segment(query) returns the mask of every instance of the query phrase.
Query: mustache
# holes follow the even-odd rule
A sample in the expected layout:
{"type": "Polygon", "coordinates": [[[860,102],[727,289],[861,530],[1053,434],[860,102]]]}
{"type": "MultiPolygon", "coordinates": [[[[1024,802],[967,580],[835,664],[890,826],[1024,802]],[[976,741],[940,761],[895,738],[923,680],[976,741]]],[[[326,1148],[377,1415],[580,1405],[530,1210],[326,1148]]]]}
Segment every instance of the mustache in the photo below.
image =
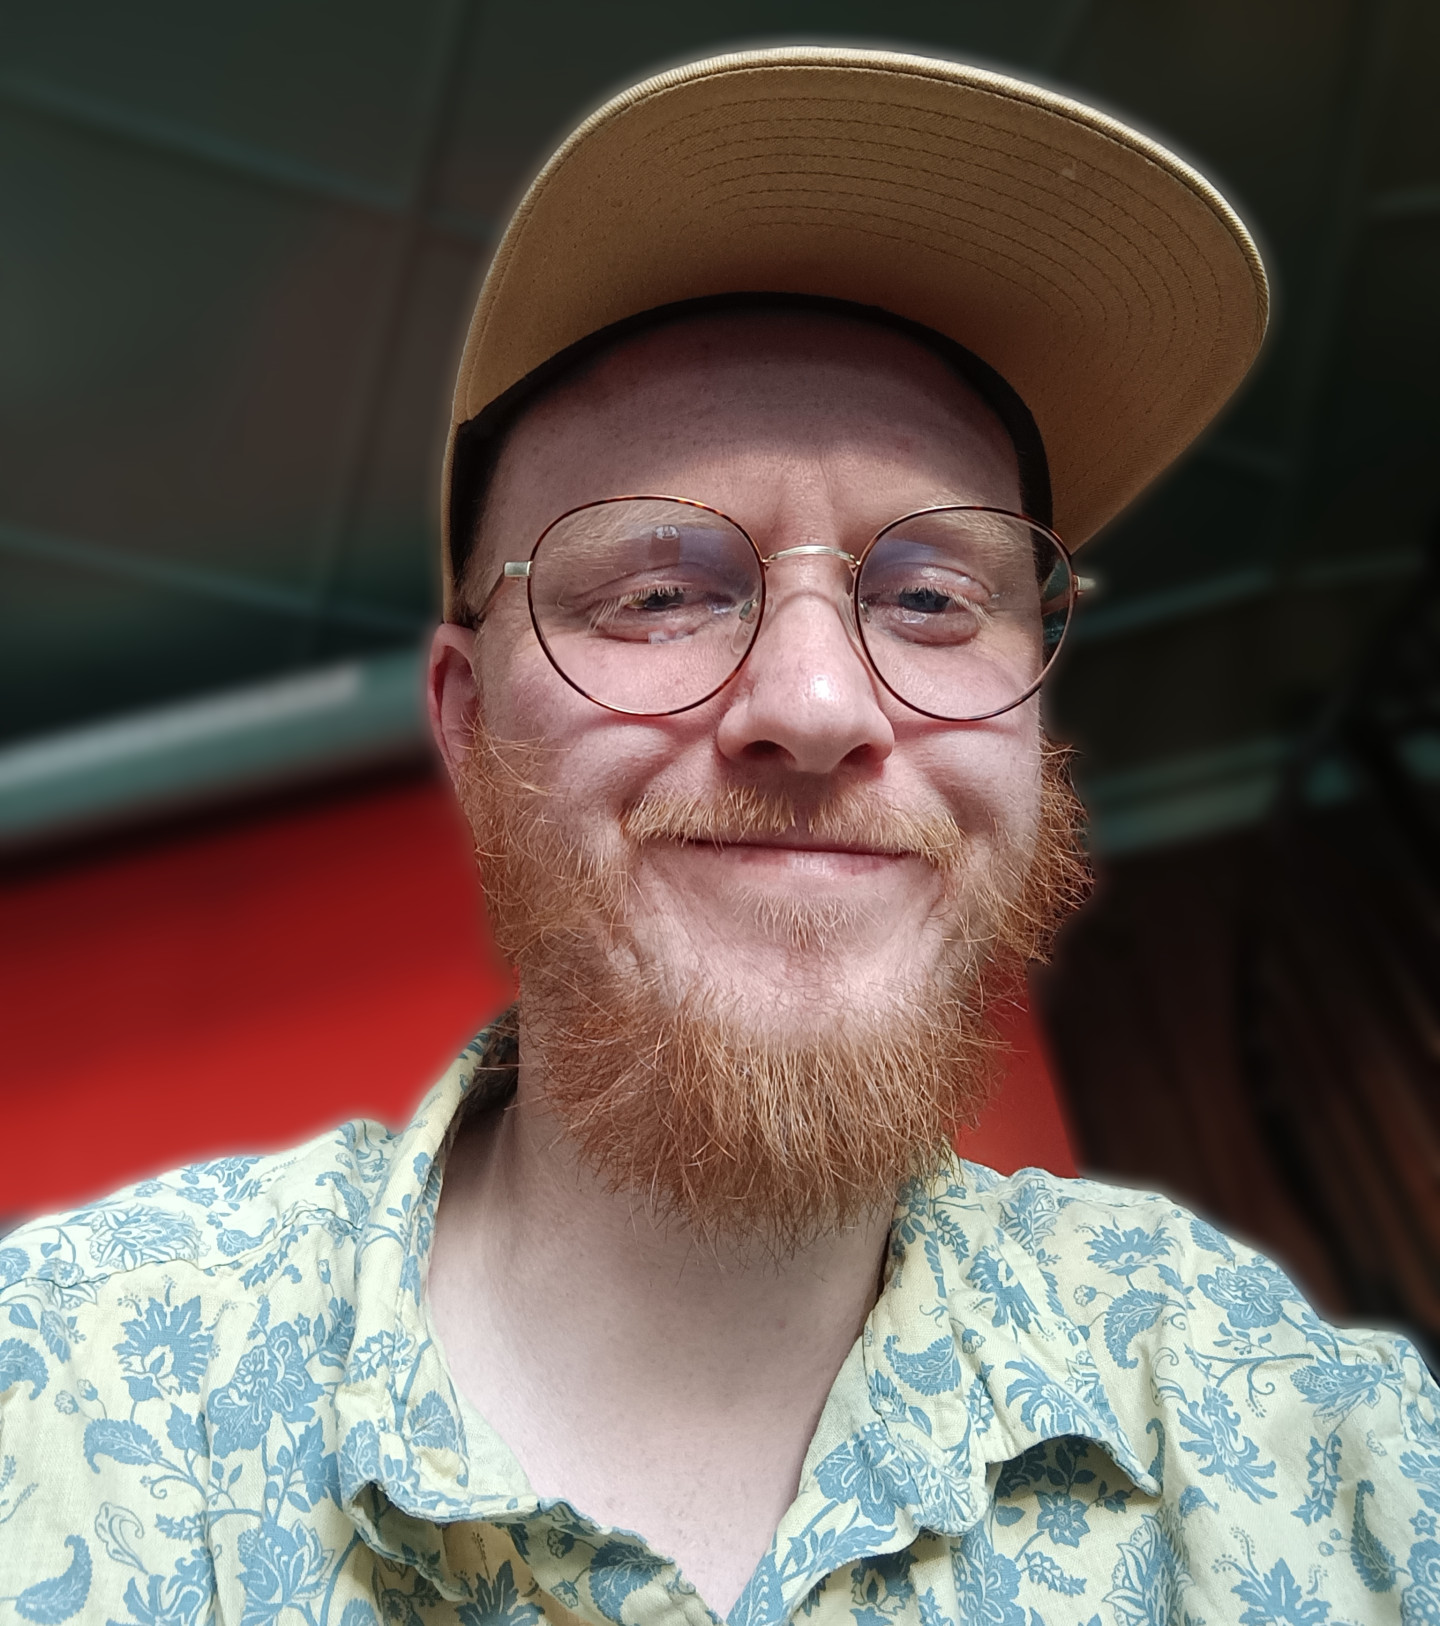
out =
{"type": "Polygon", "coordinates": [[[898,856],[918,856],[940,871],[951,872],[961,863],[967,839],[957,820],[946,812],[899,809],[888,804],[870,790],[839,790],[821,800],[801,802],[784,793],[766,793],[738,784],[716,795],[675,796],[661,792],[646,793],[621,816],[622,831],[635,843],[664,840],[725,845],[796,833],[808,835],[820,843],[898,856]]]}

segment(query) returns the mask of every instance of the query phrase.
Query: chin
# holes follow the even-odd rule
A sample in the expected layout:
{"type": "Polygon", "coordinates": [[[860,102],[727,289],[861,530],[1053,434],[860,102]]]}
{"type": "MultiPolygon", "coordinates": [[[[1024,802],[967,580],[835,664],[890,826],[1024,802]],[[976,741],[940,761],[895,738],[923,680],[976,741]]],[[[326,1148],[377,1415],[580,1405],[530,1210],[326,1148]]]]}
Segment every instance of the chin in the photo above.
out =
{"type": "Polygon", "coordinates": [[[687,937],[680,946],[674,938],[648,958],[654,971],[654,982],[676,1009],[698,1003],[759,1040],[802,1044],[833,1023],[879,1025],[911,1010],[941,983],[953,990],[957,981],[954,958],[946,955],[941,933],[886,933],[883,939],[838,933],[828,920],[789,917],[770,930],[731,935],[724,944],[687,937]]]}
{"type": "Polygon", "coordinates": [[[649,906],[635,910],[634,923],[643,932],[642,917],[649,915],[656,940],[683,958],[678,945],[688,945],[696,955],[744,961],[757,954],[770,964],[833,965],[837,957],[876,962],[900,962],[912,954],[921,938],[945,935],[935,924],[941,889],[936,885],[916,886],[878,886],[869,876],[859,882],[784,887],[762,884],[704,887],[667,885],[668,879],[650,890],[649,906]]]}

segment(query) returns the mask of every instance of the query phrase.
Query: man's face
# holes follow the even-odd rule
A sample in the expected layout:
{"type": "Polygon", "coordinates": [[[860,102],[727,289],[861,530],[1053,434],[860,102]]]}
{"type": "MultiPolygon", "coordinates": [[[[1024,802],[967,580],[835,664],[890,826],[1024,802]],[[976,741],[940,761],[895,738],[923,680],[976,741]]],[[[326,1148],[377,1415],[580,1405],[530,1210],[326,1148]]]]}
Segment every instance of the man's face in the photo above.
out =
{"type": "MultiPolygon", "coordinates": [[[[977,881],[1030,844],[1039,814],[1042,756],[1034,701],[985,723],[959,726],[928,720],[889,695],[873,676],[845,618],[850,572],[837,558],[803,556],[770,567],[763,627],[739,675],[713,700],[680,715],[642,719],[604,711],[561,681],[532,634],[520,583],[502,589],[476,645],[482,717],[499,741],[536,742],[554,818],[578,846],[602,859],[626,852],[625,814],[646,801],[713,803],[737,786],[792,801],[801,817],[797,829],[738,842],[647,840],[632,855],[627,905],[635,946],[674,987],[706,985],[761,1025],[813,1021],[817,1005],[863,1010],[922,983],[966,912],[939,866],[919,856],[842,850],[805,828],[804,812],[846,792],[880,814],[956,821],[965,838],[964,870],[977,881]]],[[[497,470],[482,539],[484,592],[504,559],[524,558],[550,520],[584,501],[629,493],[678,495],[715,506],[744,526],[764,554],[816,542],[858,555],[878,529],[912,510],[941,503],[1020,507],[1014,450],[991,412],[929,354],[897,335],[840,319],[773,315],[697,319],[631,341],[586,376],[545,400],[517,426],[497,470]]]]}
{"type": "MultiPolygon", "coordinates": [[[[1017,934],[1047,801],[1037,701],[964,726],[927,719],[890,695],[871,672],[848,621],[849,570],[839,558],[803,554],[769,566],[763,624],[738,675],[709,701],[676,716],[636,717],[607,711],[563,682],[536,640],[520,582],[502,586],[478,635],[441,628],[431,675],[437,729],[479,835],[496,934],[521,965],[522,1017],[584,1064],[561,1118],[584,1125],[591,1155],[617,1182],[651,1189],[711,1230],[702,1164],[730,1183],[710,1207],[751,1227],[789,1234],[882,1198],[921,1141],[941,1145],[955,1113],[975,1110],[978,977],[1017,934]],[[603,1133],[599,1055],[624,1054],[608,1087],[624,1108],[603,1133]],[[664,1130],[650,1152],[636,1103],[649,1096],[664,1130]],[[765,1122],[748,1139],[738,1126],[759,1097],[765,1122]],[[821,1173],[802,1199],[806,1156],[821,1173]],[[886,1121],[866,1139],[866,1113],[886,1121]]],[[[668,495],[707,503],[740,523],[765,555],[813,543],[858,555],[887,523],[932,504],[1021,507],[1013,448],[993,414],[931,354],[897,334],[841,318],[779,314],[712,315],[633,338],[534,405],[512,432],[497,468],[465,597],[478,605],[508,559],[524,559],[551,520],[580,504],[618,495],[668,495]]]]}

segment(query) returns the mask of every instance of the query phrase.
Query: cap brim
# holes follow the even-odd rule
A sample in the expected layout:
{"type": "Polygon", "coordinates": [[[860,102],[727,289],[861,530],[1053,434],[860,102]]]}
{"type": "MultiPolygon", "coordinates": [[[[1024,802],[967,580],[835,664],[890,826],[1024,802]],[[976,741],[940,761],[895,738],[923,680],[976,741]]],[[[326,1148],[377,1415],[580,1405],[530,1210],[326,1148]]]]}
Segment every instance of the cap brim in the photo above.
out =
{"type": "Polygon", "coordinates": [[[1189,445],[1243,378],[1264,337],[1268,300],[1264,270],[1251,236],[1221,196],[1194,170],[1151,140],[1094,109],[1013,79],[942,60],[851,49],[788,48],[719,57],[678,68],[633,87],[598,110],[560,148],[532,185],[506,231],[479,296],[459,371],[451,431],[566,346],[616,321],[679,300],[744,291],[816,294],[879,307],[927,325],[971,349],[1012,384],[1033,413],[1049,456],[1056,530],[1073,545],[1088,538],[1189,445]]]}

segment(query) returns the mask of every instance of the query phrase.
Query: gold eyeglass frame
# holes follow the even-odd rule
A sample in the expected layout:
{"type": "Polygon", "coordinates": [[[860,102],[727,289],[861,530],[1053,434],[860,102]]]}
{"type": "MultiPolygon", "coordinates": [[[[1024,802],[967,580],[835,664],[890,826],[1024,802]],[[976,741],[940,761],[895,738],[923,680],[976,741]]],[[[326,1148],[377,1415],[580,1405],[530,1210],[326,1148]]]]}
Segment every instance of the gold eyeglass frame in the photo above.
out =
{"type": "Polygon", "coordinates": [[[785,559],[802,556],[825,556],[839,558],[851,571],[851,632],[872,675],[892,697],[908,709],[932,720],[953,723],[981,723],[1022,705],[1039,690],[1065,643],[1080,596],[1093,588],[1093,582],[1076,574],[1070,550],[1052,529],[1022,512],[984,505],[936,504],[911,511],[880,527],[858,555],[824,544],[802,544],[764,555],[747,530],[722,510],[694,499],[649,493],[614,496],[576,505],[554,518],[539,535],[527,559],[504,562],[501,573],[478,609],[465,623],[478,632],[500,591],[509,580],[525,580],[530,621],[538,642],[554,670],[567,685],[595,704],[619,715],[653,717],[678,715],[706,704],[735,680],[755,646],[763,623],[769,565],[785,559]],[[723,680],[701,697],[682,706],[655,711],[626,708],[597,698],[565,671],[547,641],[534,607],[533,566],[543,543],[555,528],[576,514],[594,508],[637,501],[671,503],[714,515],[741,534],[754,552],[759,569],[759,593],[754,630],[742,654],[723,680]],[[1004,705],[974,716],[952,717],[926,710],[900,694],[880,671],[865,639],[859,594],[862,567],[877,543],[897,527],[928,514],[946,512],[986,513],[1021,521],[1050,540],[1065,563],[1069,582],[1064,625],[1034,682],[1021,694],[1004,705]]]}

